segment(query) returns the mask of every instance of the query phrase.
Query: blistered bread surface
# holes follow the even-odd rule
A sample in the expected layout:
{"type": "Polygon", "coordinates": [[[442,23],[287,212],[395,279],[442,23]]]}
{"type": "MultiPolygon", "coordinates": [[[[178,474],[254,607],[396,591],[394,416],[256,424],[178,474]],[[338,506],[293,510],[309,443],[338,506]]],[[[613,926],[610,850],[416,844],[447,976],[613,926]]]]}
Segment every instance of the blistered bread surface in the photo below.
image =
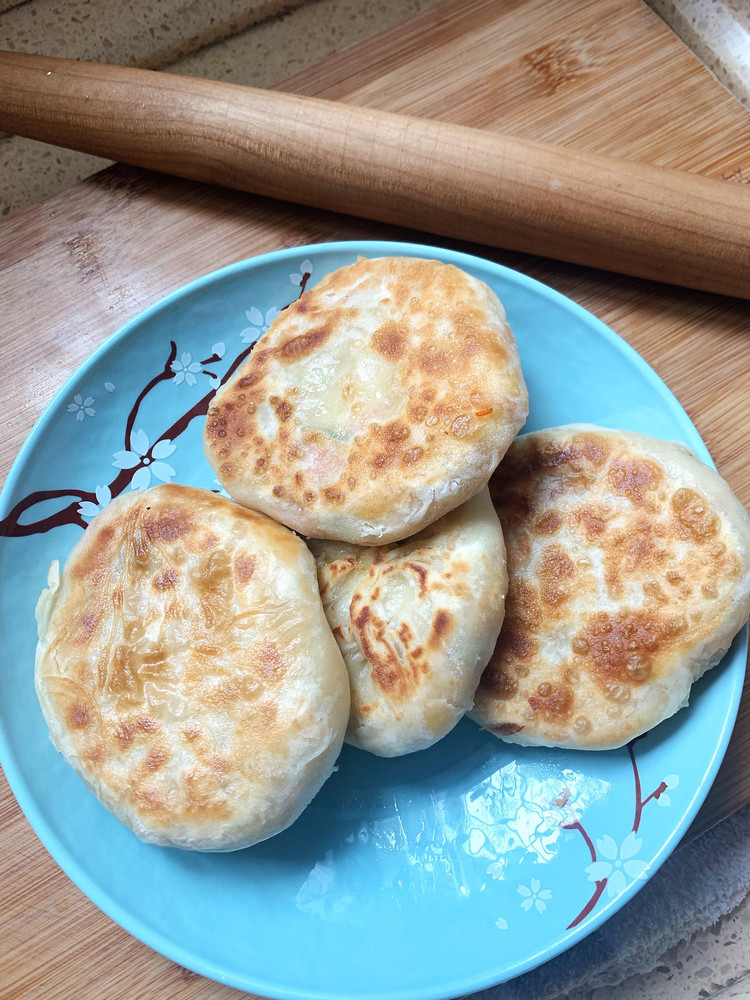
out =
{"type": "Polygon", "coordinates": [[[687,703],[692,683],[721,658],[750,612],[750,518],[725,482],[684,447],[640,435],[583,425],[575,425],[522,435],[515,441],[489,485],[506,537],[509,583],[505,622],[495,651],[479,685],[472,717],[502,738],[522,744],[604,749],[620,746],[661,722],[687,703]]]}
{"type": "Polygon", "coordinates": [[[226,490],[237,500],[274,517],[307,536],[375,545],[405,538],[480,491],[527,416],[528,399],[515,341],[499,299],[487,285],[453,266],[419,258],[366,258],[329,274],[281,313],[231,380],[217,392],[207,416],[204,441],[207,456],[226,490]]]}
{"type": "Polygon", "coordinates": [[[397,756],[428,747],[449,733],[473,703],[474,691],[495,644],[502,622],[507,579],[504,541],[486,486],[478,495],[405,542],[384,547],[361,547],[339,542],[310,541],[318,563],[319,583],[326,613],[349,670],[351,689],[351,714],[346,738],[350,743],[381,756],[397,756]]]}
{"type": "Polygon", "coordinates": [[[348,680],[341,656],[326,621],[317,588],[314,560],[301,540],[283,526],[211,492],[170,484],[116,498],[88,527],[70,555],[59,578],[54,567],[37,609],[39,639],[36,667],[36,690],[54,743],[102,802],[145,841],[201,850],[231,850],[261,841],[291,824],[330,774],[342,742],[349,711],[348,680]]]}

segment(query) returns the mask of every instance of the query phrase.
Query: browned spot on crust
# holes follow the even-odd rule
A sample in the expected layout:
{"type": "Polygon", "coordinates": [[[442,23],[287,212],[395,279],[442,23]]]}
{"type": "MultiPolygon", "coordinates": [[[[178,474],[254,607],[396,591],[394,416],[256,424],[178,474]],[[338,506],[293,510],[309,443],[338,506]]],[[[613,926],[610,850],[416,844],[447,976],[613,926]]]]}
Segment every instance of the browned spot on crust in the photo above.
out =
{"type": "Polygon", "coordinates": [[[182,509],[165,507],[157,512],[156,516],[143,515],[143,529],[151,543],[171,542],[183,537],[189,533],[193,527],[192,519],[182,509]]]}
{"type": "Polygon", "coordinates": [[[165,748],[158,746],[154,746],[149,752],[144,761],[144,768],[148,771],[155,771],[161,768],[169,759],[169,755],[165,748]]]}
{"type": "Polygon", "coordinates": [[[507,622],[515,622],[530,631],[534,630],[542,615],[539,593],[527,580],[520,577],[514,588],[509,590],[506,617],[507,622]]]}
{"type": "Polygon", "coordinates": [[[493,697],[500,700],[507,700],[513,698],[518,690],[518,680],[514,673],[505,669],[501,662],[494,657],[483,673],[480,685],[481,689],[493,697]]]}
{"type": "Polygon", "coordinates": [[[587,503],[575,509],[571,514],[571,520],[574,526],[584,533],[588,541],[598,540],[607,528],[609,513],[605,508],[587,503]]]}
{"type": "Polygon", "coordinates": [[[616,599],[622,598],[627,578],[637,573],[641,578],[647,573],[661,572],[668,554],[652,522],[640,520],[636,522],[625,532],[612,534],[606,545],[602,544],[602,549],[604,556],[604,575],[609,594],[616,599]]]}
{"type": "Polygon", "coordinates": [[[126,720],[122,722],[115,731],[115,736],[121,748],[126,749],[132,742],[136,729],[135,723],[126,720]]]}
{"type": "Polygon", "coordinates": [[[442,644],[449,633],[452,623],[452,617],[448,611],[441,609],[437,611],[432,623],[430,634],[428,640],[428,646],[433,649],[442,644]]]}
{"type": "Polygon", "coordinates": [[[148,786],[141,785],[135,789],[134,797],[141,809],[147,812],[159,813],[163,811],[166,803],[163,796],[158,789],[148,786]]]}
{"type": "Polygon", "coordinates": [[[156,576],[153,582],[156,589],[161,591],[173,588],[179,578],[179,574],[175,569],[171,568],[156,576]]]}
{"type": "Polygon", "coordinates": [[[679,614],[666,618],[657,612],[639,609],[626,613],[614,614],[599,612],[591,616],[576,637],[580,648],[588,647],[584,658],[597,682],[601,686],[614,679],[627,684],[641,685],[651,677],[655,661],[670,647],[685,630],[686,622],[679,614]]]}
{"type": "Polygon", "coordinates": [[[411,696],[428,668],[428,664],[423,658],[424,650],[420,647],[411,648],[402,638],[403,649],[401,655],[392,640],[393,627],[375,614],[367,603],[360,604],[356,593],[350,608],[350,618],[363,653],[369,664],[373,680],[382,690],[387,699],[394,704],[411,696]]]}
{"type": "Polygon", "coordinates": [[[392,444],[398,444],[410,436],[410,428],[401,422],[397,421],[393,421],[383,427],[383,432],[386,440],[392,444]]]}
{"type": "Polygon", "coordinates": [[[674,493],[671,499],[671,508],[677,520],[695,542],[702,544],[715,537],[719,530],[719,520],[707,500],[694,490],[687,488],[681,488],[674,493]]]}
{"type": "Polygon", "coordinates": [[[425,372],[435,376],[443,374],[447,370],[448,360],[445,352],[439,349],[433,344],[428,344],[420,347],[417,356],[417,365],[425,372]]]}
{"type": "Polygon", "coordinates": [[[326,324],[307,333],[301,334],[281,344],[278,350],[278,354],[283,361],[295,361],[311,353],[323,344],[330,335],[330,329],[326,324]]]}
{"type": "Polygon", "coordinates": [[[500,723],[502,724],[492,725],[488,727],[490,731],[500,736],[514,735],[524,729],[523,725],[515,723],[500,723]]]}
{"type": "Polygon", "coordinates": [[[569,599],[572,585],[575,577],[575,569],[574,565],[564,550],[559,545],[550,545],[545,547],[536,566],[536,570],[540,583],[540,593],[542,602],[549,607],[557,608],[569,599]]]}
{"type": "MultiPolygon", "coordinates": [[[[288,401],[275,396],[270,396],[269,402],[280,421],[285,422],[290,418],[293,412],[293,407],[288,401]]],[[[238,428],[237,433],[239,436],[242,428],[238,428]]]]}
{"type": "Polygon", "coordinates": [[[71,707],[68,714],[68,719],[69,723],[72,728],[81,729],[87,727],[92,720],[90,709],[85,705],[79,702],[75,702],[71,707]]]}
{"type": "Polygon", "coordinates": [[[235,576],[240,585],[246,585],[253,576],[255,569],[255,556],[244,553],[239,553],[235,556],[234,563],[234,568],[235,576]]]}
{"type": "Polygon", "coordinates": [[[389,359],[395,360],[401,358],[405,352],[405,339],[397,324],[393,320],[388,320],[373,333],[371,340],[372,345],[377,352],[389,359]]]}
{"type": "Polygon", "coordinates": [[[555,511],[548,511],[537,519],[533,526],[534,533],[540,535],[550,535],[556,533],[562,525],[563,521],[562,515],[555,511]]]}
{"type": "Polygon", "coordinates": [[[646,493],[655,490],[663,478],[663,472],[656,463],[644,458],[620,458],[613,462],[607,474],[607,479],[613,491],[625,496],[636,506],[643,506],[647,501],[646,493]]]}
{"type": "Polygon", "coordinates": [[[504,628],[501,637],[501,643],[499,647],[499,652],[510,654],[514,657],[521,660],[528,660],[536,654],[538,647],[538,643],[523,630],[510,624],[507,629],[504,628]]]}
{"type": "Polygon", "coordinates": [[[278,648],[275,644],[270,642],[261,646],[259,653],[259,666],[262,673],[267,679],[279,679],[285,671],[284,661],[278,648]]]}
{"type": "MultiPolygon", "coordinates": [[[[413,561],[409,561],[403,564],[403,566],[413,572],[418,578],[419,595],[420,599],[426,597],[427,587],[427,569],[422,565],[413,561]]],[[[398,565],[399,564],[394,564],[394,568],[398,565]]]]}
{"type": "Polygon", "coordinates": [[[399,627],[397,633],[401,641],[407,646],[414,638],[414,634],[411,628],[407,622],[402,622],[399,627]]]}
{"type": "Polygon", "coordinates": [[[522,563],[530,558],[532,550],[532,545],[531,536],[529,532],[525,530],[519,530],[514,537],[513,556],[515,562],[522,563]]]}
{"type": "Polygon", "coordinates": [[[100,619],[100,614],[92,612],[86,612],[79,617],[79,642],[84,643],[88,642],[95,632],[100,619]]]}
{"type": "Polygon", "coordinates": [[[536,693],[528,698],[528,703],[533,710],[543,716],[547,722],[564,722],[569,716],[573,705],[574,699],[572,690],[566,686],[544,682],[538,686],[536,693]]]}
{"type": "Polygon", "coordinates": [[[658,581],[652,580],[648,580],[643,583],[643,590],[645,595],[651,599],[656,601],[659,603],[668,603],[668,598],[658,581]]]}

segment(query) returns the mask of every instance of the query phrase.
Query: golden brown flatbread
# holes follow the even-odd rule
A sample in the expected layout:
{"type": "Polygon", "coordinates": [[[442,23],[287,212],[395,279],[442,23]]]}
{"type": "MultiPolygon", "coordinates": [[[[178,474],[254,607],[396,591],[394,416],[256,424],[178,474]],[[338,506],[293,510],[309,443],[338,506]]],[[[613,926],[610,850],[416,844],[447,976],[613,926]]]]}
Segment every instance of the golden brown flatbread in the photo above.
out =
{"type": "Polygon", "coordinates": [[[408,537],[481,490],[527,416],[528,400],[516,345],[499,299],[487,285],[455,267],[430,260],[392,257],[364,260],[330,273],[278,316],[246,362],[217,393],[207,415],[204,440],[206,454],[221,483],[237,501],[264,512],[309,537],[343,540],[358,544],[382,544],[408,537]]]}
{"type": "Polygon", "coordinates": [[[331,772],[342,743],[349,712],[348,677],[319,600],[314,560],[302,541],[285,527],[211,492],[170,483],[117,498],[94,519],[72,551],[61,574],[54,563],[37,609],[39,637],[36,665],[36,689],[54,744],[103,803],[144,841],[211,852],[232,850],[251,845],[282,830],[294,821],[331,772]]]}
{"type": "Polygon", "coordinates": [[[648,730],[686,705],[692,683],[721,659],[750,613],[750,518],[727,484],[684,446],[628,432],[581,424],[524,434],[515,441],[489,485],[504,531],[508,554],[509,587],[505,622],[496,648],[480,683],[471,717],[503,739],[520,744],[592,749],[616,748],[648,730]]]}
{"type": "Polygon", "coordinates": [[[351,686],[351,712],[346,740],[354,745],[381,756],[398,756],[431,746],[449,732],[472,705],[476,685],[494,647],[502,622],[507,579],[502,529],[486,488],[479,494],[405,542],[384,547],[362,547],[340,542],[310,541],[317,560],[320,588],[326,613],[347,665],[351,686]]]}

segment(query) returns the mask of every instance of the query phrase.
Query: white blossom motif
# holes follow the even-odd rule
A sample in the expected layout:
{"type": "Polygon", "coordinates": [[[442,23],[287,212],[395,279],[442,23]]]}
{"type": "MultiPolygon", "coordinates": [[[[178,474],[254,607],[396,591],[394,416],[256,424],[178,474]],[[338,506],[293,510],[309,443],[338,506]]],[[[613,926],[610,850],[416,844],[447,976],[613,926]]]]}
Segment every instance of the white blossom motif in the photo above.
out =
{"type": "Polygon", "coordinates": [[[589,881],[596,882],[606,879],[608,896],[613,897],[623,892],[627,884],[627,877],[634,880],[644,875],[647,866],[645,862],[636,858],[643,842],[632,831],[619,847],[612,837],[606,835],[596,843],[599,859],[585,868],[589,881]]]}
{"type": "Polygon", "coordinates": [[[551,890],[541,889],[541,882],[535,878],[531,879],[530,887],[523,885],[518,885],[517,890],[518,894],[522,896],[521,906],[523,910],[527,911],[535,908],[539,913],[543,913],[546,909],[546,901],[552,898],[551,890]]]}
{"type": "Polygon", "coordinates": [[[257,307],[251,307],[251,309],[246,311],[246,316],[250,325],[241,331],[241,335],[243,343],[253,343],[264,333],[279,314],[280,310],[274,306],[266,312],[265,317],[257,307]]]}
{"type": "Polygon", "coordinates": [[[509,926],[506,920],[502,917],[498,917],[494,922],[496,927],[501,930],[507,930],[509,926]]]}
{"type": "MultiPolygon", "coordinates": [[[[216,342],[212,348],[212,357],[215,359],[223,359],[226,350],[224,342],[216,342]]],[[[213,389],[218,389],[221,383],[221,379],[212,373],[207,373],[209,376],[209,383],[213,389]]]]}
{"type": "Polygon", "coordinates": [[[305,259],[302,263],[300,273],[294,273],[290,274],[290,279],[293,284],[301,287],[304,279],[305,275],[311,275],[313,271],[313,264],[309,259],[305,259]]]}
{"type": "Polygon", "coordinates": [[[71,403],[67,407],[68,412],[75,413],[77,421],[83,421],[87,415],[91,417],[95,415],[95,411],[93,405],[95,398],[91,396],[83,398],[81,394],[75,394],[71,403]]]}
{"type": "Polygon", "coordinates": [[[176,471],[162,459],[169,457],[177,447],[168,439],[157,441],[151,449],[148,437],[141,428],[131,435],[131,448],[127,451],[119,451],[114,454],[114,467],[121,469],[129,469],[138,467],[131,481],[131,490],[144,489],[150,485],[152,474],[158,481],[169,482],[175,477],[176,471]]]}
{"type": "Polygon", "coordinates": [[[112,498],[110,488],[106,486],[97,485],[95,490],[96,502],[88,501],[83,501],[78,508],[78,512],[85,520],[89,521],[93,518],[110,503],[112,498]]]}
{"type": "MultiPolygon", "coordinates": [[[[679,783],[679,776],[676,774],[669,774],[664,779],[664,783],[669,791],[677,787],[679,783]]],[[[661,807],[667,807],[671,805],[671,798],[667,791],[663,791],[656,799],[657,805],[661,807]]]]}
{"type": "Polygon", "coordinates": [[[500,858],[491,863],[487,869],[487,873],[494,879],[500,879],[504,878],[506,866],[506,861],[504,858],[500,858]]]}
{"type": "Polygon", "coordinates": [[[112,382],[109,381],[104,383],[104,387],[106,391],[110,393],[114,391],[116,387],[115,386],[112,382]]]}
{"type": "Polygon", "coordinates": [[[171,367],[175,374],[172,380],[178,386],[184,382],[189,386],[193,386],[197,383],[196,374],[201,373],[201,367],[200,363],[192,361],[192,355],[189,353],[183,353],[180,359],[172,362],[171,367]]]}

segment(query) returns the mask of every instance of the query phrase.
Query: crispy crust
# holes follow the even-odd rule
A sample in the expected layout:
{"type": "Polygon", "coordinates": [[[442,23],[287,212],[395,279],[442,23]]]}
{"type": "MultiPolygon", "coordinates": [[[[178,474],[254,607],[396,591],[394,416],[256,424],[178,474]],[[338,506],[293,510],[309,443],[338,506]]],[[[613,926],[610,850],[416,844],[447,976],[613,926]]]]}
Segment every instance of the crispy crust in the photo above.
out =
{"type": "Polygon", "coordinates": [[[490,656],[502,624],[507,578],[502,529],[486,489],[409,540],[386,547],[366,548],[335,542],[309,542],[318,562],[318,577],[326,614],[341,649],[350,676],[352,705],[346,741],[380,756],[396,756],[424,749],[447,734],[471,706],[478,680],[490,656]]]}
{"type": "Polygon", "coordinates": [[[721,659],[750,613],[750,517],[725,482],[685,447],[636,434],[584,425],[572,425],[523,435],[515,441],[489,485],[508,547],[509,589],[505,623],[490,662],[481,680],[472,717],[503,739],[521,744],[593,749],[617,748],[686,706],[693,681],[721,659]]]}
{"type": "Polygon", "coordinates": [[[55,563],[37,609],[39,638],[35,673],[38,696],[55,745],[105,805],[147,842],[202,850],[232,850],[253,844],[282,830],[296,818],[332,770],[343,739],[349,707],[348,677],[319,600],[314,562],[302,541],[281,525],[208,491],[170,484],[118,497],[91,523],[71,553],[60,577],[55,563]]]}
{"type": "Polygon", "coordinates": [[[217,392],[206,421],[204,443],[207,457],[227,491],[237,500],[274,517],[309,537],[338,539],[360,544],[381,544],[405,538],[480,491],[527,416],[528,400],[516,346],[499,299],[485,284],[453,266],[412,258],[364,259],[329,274],[278,317],[233,379],[217,392]]]}

